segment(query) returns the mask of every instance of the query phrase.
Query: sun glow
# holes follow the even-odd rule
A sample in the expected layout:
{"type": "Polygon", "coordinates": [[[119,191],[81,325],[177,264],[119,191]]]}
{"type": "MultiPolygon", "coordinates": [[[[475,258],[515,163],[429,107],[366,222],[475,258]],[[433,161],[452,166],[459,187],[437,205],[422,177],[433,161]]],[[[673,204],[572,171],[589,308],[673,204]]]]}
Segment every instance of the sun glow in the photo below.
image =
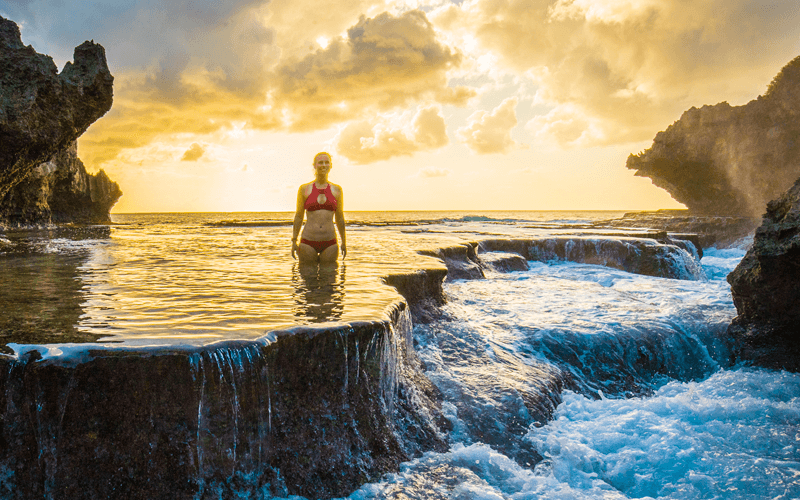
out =
{"type": "Polygon", "coordinates": [[[178,3],[165,3],[159,16],[128,1],[111,18],[104,13],[85,15],[90,7],[44,0],[52,14],[72,21],[59,27],[42,22],[12,2],[3,12],[23,27],[24,42],[62,62],[70,59],[77,42],[92,38],[104,45],[114,80],[114,107],[79,138],[79,155],[91,172],[103,168],[124,192],[114,211],[225,210],[243,206],[267,210],[291,207],[296,183],[307,182],[309,157],[319,150],[332,151],[335,167],[331,175],[348,190],[348,210],[605,208],[640,209],[681,207],[663,191],[625,168],[627,155],[650,147],[654,137],[692,107],[725,101],[741,105],[763,93],[773,76],[796,55],[800,21],[790,2],[756,9],[748,0],[713,0],[688,4],[677,0],[555,0],[548,2],[521,2],[420,0],[341,2],[329,0],[273,0],[267,3],[200,4],[189,20],[178,3]],[[181,178],[181,192],[155,194],[152,182],[168,183],[181,178]],[[372,196],[373,185],[392,185],[402,175],[404,188],[372,196]],[[467,196],[439,192],[443,184],[456,178],[467,196]],[[508,194],[518,184],[535,190],[535,195],[522,200],[508,194]],[[607,181],[600,191],[596,178],[600,170],[607,181]]]}

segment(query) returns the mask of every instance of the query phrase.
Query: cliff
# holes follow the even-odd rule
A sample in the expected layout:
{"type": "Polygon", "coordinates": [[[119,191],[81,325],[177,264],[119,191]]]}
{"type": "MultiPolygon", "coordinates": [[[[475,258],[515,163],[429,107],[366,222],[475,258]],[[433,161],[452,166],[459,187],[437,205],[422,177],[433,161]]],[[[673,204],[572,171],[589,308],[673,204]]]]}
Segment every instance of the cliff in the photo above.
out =
{"type": "Polygon", "coordinates": [[[722,215],[759,216],[767,202],[786,190],[800,174],[800,56],[785,66],[774,79],[764,95],[742,106],[734,107],[725,102],[712,106],[694,107],[683,113],[680,119],[655,136],[652,147],[637,155],[629,155],[626,168],[636,170],[635,175],[651,178],[654,184],[667,190],[674,199],[684,204],[694,213],[722,215]]]}
{"type": "Polygon", "coordinates": [[[737,357],[741,360],[772,368],[800,371],[800,267],[800,178],[786,193],[769,203],[761,225],[756,231],[753,245],[737,267],[728,277],[738,315],[734,320],[728,331],[735,340],[737,357]]]}
{"type": "Polygon", "coordinates": [[[50,161],[39,164],[21,181],[8,192],[0,205],[0,210],[8,221],[26,223],[47,221],[52,222],[108,222],[110,210],[122,194],[118,184],[110,180],[102,169],[96,174],[88,174],[77,154],[77,142],[73,142],[64,149],[56,153],[50,161]]]}
{"type": "Polygon", "coordinates": [[[11,21],[0,17],[0,222],[29,222],[108,221],[108,211],[122,193],[103,172],[90,176],[76,155],[75,140],[94,122],[110,109],[113,96],[113,78],[108,69],[103,46],[88,41],[75,48],[73,62],[68,62],[59,74],[51,57],[36,53],[33,48],[22,44],[19,28],[11,21]]]}

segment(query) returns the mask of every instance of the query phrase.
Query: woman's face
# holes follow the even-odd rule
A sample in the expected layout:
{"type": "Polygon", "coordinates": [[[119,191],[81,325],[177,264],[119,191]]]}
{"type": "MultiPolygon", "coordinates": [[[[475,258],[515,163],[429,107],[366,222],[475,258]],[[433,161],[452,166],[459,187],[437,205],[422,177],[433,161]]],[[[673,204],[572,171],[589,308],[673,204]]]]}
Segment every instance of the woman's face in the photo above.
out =
{"type": "Polygon", "coordinates": [[[316,171],[322,173],[326,173],[330,171],[331,167],[331,160],[329,156],[322,154],[323,155],[318,155],[315,159],[314,163],[314,167],[316,171]]]}

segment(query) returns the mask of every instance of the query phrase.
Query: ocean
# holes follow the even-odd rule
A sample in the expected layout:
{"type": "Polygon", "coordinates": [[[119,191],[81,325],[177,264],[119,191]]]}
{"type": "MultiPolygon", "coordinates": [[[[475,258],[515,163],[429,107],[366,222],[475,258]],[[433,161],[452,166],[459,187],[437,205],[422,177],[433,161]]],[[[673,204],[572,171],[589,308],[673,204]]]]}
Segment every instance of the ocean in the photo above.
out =
{"type": "Polygon", "coordinates": [[[362,485],[347,498],[356,499],[800,499],[800,375],[733,364],[725,329],[736,313],[725,277],[746,253],[743,247],[700,248],[669,246],[670,277],[641,273],[618,257],[622,247],[629,256],[638,238],[653,233],[645,228],[607,228],[601,222],[622,216],[619,212],[347,212],[348,256],[335,267],[306,269],[290,256],[291,213],[115,214],[111,226],[8,229],[0,232],[0,311],[0,352],[11,360],[36,350],[43,359],[67,357],[87,346],[116,348],[203,347],[217,342],[258,340],[272,331],[303,325],[325,326],[387,318],[401,297],[384,277],[447,267],[439,249],[488,240],[539,240],[552,242],[520,271],[484,266],[482,279],[450,279],[443,286],[446,302],[435,317],[411,326],[414,347],[428,377],[441,393],[443,414],[449,422],[446,451],[429,452],[401,464],[399,470],[362,485]],[[554,404],[552,419],[531,413],[530,397],[545,391],[554,404]],[[544,387],[538,374],[557,373],[565,382],[563,388],[544,387]],[[555,240],[567,250],[556,252],[555,240]]]}

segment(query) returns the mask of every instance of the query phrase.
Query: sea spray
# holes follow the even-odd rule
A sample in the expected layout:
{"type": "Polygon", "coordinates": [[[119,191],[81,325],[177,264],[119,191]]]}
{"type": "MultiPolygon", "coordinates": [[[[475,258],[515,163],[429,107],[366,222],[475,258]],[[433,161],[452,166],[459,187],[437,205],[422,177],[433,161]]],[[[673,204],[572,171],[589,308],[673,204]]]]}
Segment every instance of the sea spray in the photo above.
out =
{"type": "Polygon", "coordinates": [[[645,497],[679,499],[710,498],[796,498],[800,493],[800,434],[796,425],[800,420],[800,377],[794,374],[745,369],[723,370],[700,382],[671,382],[660,388],[652,397],[623,400],[593,400],[567,392],[554,421],[541,428],[532,428],[527,437],[546,458],[537,468],[537,472],[551,477],[565,488],[581,490],[611,489],[630,499],[645,497]]]}

